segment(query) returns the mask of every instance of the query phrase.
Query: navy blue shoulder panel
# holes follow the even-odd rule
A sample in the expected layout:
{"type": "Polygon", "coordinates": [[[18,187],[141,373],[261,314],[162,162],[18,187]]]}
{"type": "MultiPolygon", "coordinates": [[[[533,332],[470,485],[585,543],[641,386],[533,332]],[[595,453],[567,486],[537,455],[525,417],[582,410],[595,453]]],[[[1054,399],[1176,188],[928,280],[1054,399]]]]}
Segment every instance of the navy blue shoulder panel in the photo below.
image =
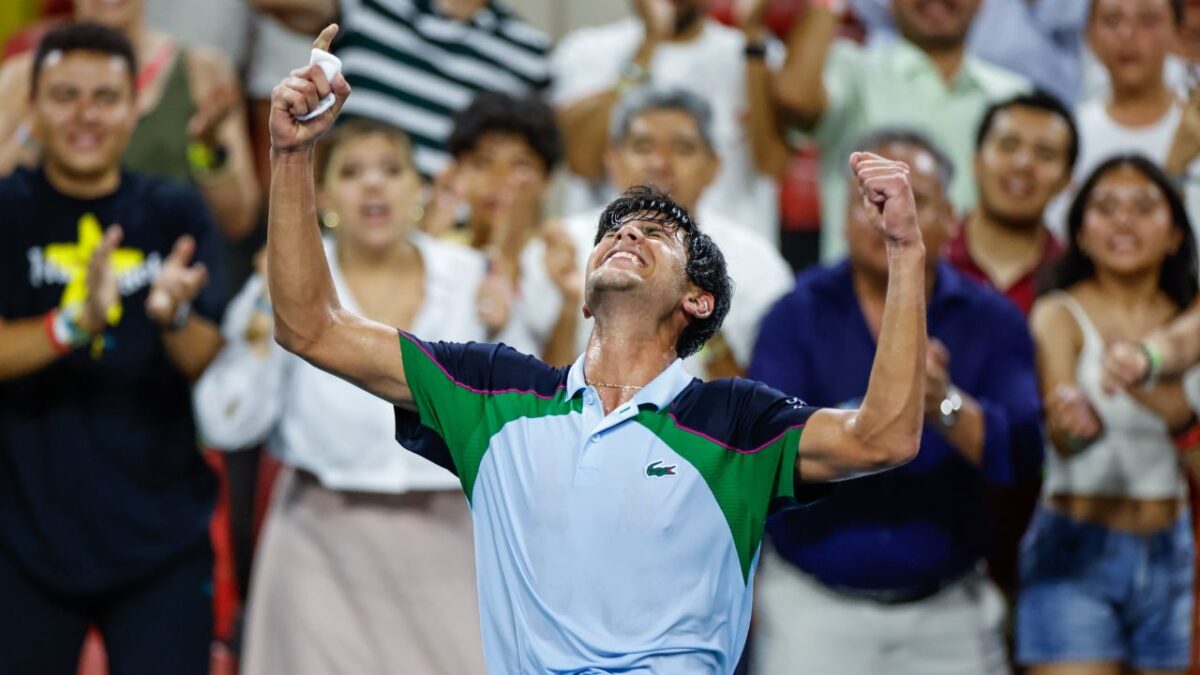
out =
{"type": "Polygon", "coordinates": [[[407,333],[403,334],[416,344],[446,372],[449,377],[460,385],[481,394],[490,394],[516,392],[532,393],[544,397],[550,397],[566,387],[568,368],[555,368],[530,355],[525,354],[503,344],[485,343],[426,342],[407,333]]]}
{"type": "Polygon", "coordinates": [[[692,381],[671,403],[671,412],[677,424],[715,439],[743,453],[752,452],[770,444],[792,428],[803,427],[809,417],[816,409],[808,406],[798,398],[791,397],[762,383],[742,378],[730,378],[709,382],[692,381]]]}

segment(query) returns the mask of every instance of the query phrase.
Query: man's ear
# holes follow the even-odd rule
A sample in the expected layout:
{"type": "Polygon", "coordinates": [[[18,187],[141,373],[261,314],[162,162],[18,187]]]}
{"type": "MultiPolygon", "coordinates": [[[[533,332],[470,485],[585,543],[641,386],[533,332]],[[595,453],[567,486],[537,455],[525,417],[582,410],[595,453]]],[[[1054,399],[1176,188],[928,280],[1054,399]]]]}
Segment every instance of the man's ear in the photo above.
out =
{"type": "Polygon", "coordinates": [[[695,289],[685,297],[683,307],[685,312],[691,317],[699,319],[706,319],[710,317],[715,309],[715,298],[710,292],[695,289]]]}

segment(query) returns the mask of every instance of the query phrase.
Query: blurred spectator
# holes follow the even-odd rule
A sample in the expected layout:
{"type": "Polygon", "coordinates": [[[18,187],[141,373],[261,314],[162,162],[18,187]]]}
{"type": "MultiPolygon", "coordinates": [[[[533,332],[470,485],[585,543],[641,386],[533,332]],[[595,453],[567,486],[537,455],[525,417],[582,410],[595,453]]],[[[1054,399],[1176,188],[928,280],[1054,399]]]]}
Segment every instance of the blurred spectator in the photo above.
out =
{"type": "Polygon", "coordinates": [[[973,167],[979,198],[976,209],[967,216],[947,246],[947,260],[962,273],[1002,291],[1027,315],[1034,301],[1040,274],[1063,249],[1044,224],[1045,211],[1051,199],[1068,185],[1078,150],[1077,131],[1070,113],[1061,103],[1048,94],[1037,92],[1018,96],[992,105],[985,113],[979,129],[973,167]]]}
{"type": "Polygon", "coordinates": [[[844,162],[850,147],[864,132],[883,125],[906,125],[926,132],[943,147],[960,170],[949,190],[954,207],[965,211],[975,204],[975,186],[969,171],[979,122],[989,104],[1029,89],[1028,82],[1016,74],[978,60],[965,52],[965,39],[980,0],[929,2],[922,0],[892,0],[902,39],[871,50],[843,40],[834,41],[840,17],[827,7],[836,3],[813,3],[789,35],[788,60],[776,79],[778,96],[803,128],[812,130],[821,148],[822,259],[828,262],[843,257],[846,246],[842,206],[845,202],[844,162]]]}
{"type": "Polygon", "coordinates": [[[403,130],[413,142],[416,167],[426,178],[438,175],[452,160],[447,144],[456,114],[467,107],[481,91],[498,91],[517,96],[540,92],[548,85],[549,38],[496,0],[389,0],[383,3],[370,0],[248,0],[252,6],[279,19],[288,27],[311,36],[338,18],[341,29],[333,51],[343,60],[343,73],[356,94],[347,101],[343,116],[363,116],[385,121],[403,130]]]}
{"type": "MultiPolygon", "coordinates": [[[[605,161],[607,170],[619,189],[649,184],[664,191],[697,216],[700,229],[717,243],[725,258],[728,272],[734,283],[734,296],[720,332],[697,354],[684,361],[691,372],[706,379],[745,375],[763,316],[778,299],[793,287],[792,271],[768,240],[716,211],[697,207],[720,169],[714,138],[712,110],[704,98],[684,90],[644,88],[627,93],[615,109],[605,161]]],[[[564,221],[578,253],[579,269],[584,270],[596,242],[600,211],[570,216],[564,221]]],[[[592,320],[580,322],[575,355],[586,348],[592,320]]]]}
{"type": "Polygon", "coordinates": [[[717,175],[701,202],[704,211],[717,212],[775,244],[778,240],[777,178],[787,161],[787,149],[777,123],[770,83],[771,69],[779,66],[784,55],[776,42],[768,41],[763,22],[765,0],[738,2],[735,11],[736,30],[707,17],[708,0],[634,0],[637,15],[603,26],[583,28],[566,36],[554,52],[552,100],[559,110],[567,146],[567,164],[573,175],[568,187],[566,213],[598,210],[617,194],[605,172],[604,160],[613,108],[626,90],[644,85],[684,88],[706,99],[713,112],[713,138],[721,164],[717,175]]]}
{"type": "MultiPolygon", "coordinates": [[[[75,18],[80,21],[94,21],[121,31],[134,46],[141,69],[137,74],[137,99],[140,117],[122,161],[128,169],[181,181],[192,181],[207,201],[223,234],[234,241],[247,235],[255,226],[259,213],[260,190],[254,175],[244,107],[237,77],[227,57],[210,47],[179,47],[175,37],[145,25],[142,0],[126,0],[115,3],[104,0],[77,0],[75,18]]],[[[30,127],[30,98],[31,54],[21,54],[9,60],[0,71],[0,174],[9,173],[15,165],[36,159],[37,148],[30,127]]]]}
{"type": "MultiPolygon", "coordinates": [[[[232,303],[222,330],[228,344],[196,386],[196,412],[204,436],[215,446],[231,450],[265,442],[287,467],[272,504],[253,572],[243,673],[329,673],[332,662],[361,673],[483,673],[483,662],[475,594],[471,518],[454,475],[414,455],[396,450],[393,406],[285,351],[274,342],[273,319],[264,277],[256,274],[232,303]]],[[[435,240],[416,230],[421,184],[404,134],[383,123],[359,118],[337,126],[323,145],[317,162],[318,202],[326,226],[334,226],[325,246],[339,299],[346,307],[371,319],[449,341],[482,341],[486,330],[474,314],[475,294],[485,274],[485,257],[471,249],[435,240]]]]}
{"type": "Polygon", "coordinates": [[[212,553],[207,533],[215,483],[197,448],[188,387],[220,349],[221,292],[204,284],[218,238],[200,195],[187,186],[122,170],[119,161],[138,119],[134,49],[120,33],[96,24],[80,23],[57,28],[45,37],[31,61],[31,118],[43,161],[40,168],[19,168],[0,185],[0,387],[0,587],[6,620],[0,634],[0,673],[74,674],[87,627],[94,623],[104,637],[112,673],[207,673],[212,629],[212,553]]]}
{"type": "Polygon", "coordinates": [[[1113,394],[1101,391],[1101,361],[1107,340],[1135,340],[1166,323],[1197,297],[1196,262],[1192,233],[1182,203],[1163,172],[1143,156],[1120,155],[1101,164],[1086,180],[1069,213],[1069,247],[1056,271],[1052,293],[1039,300],[1030,316],[1037,344],[1041,389],[1046,401],[1046,426],[1052,449],[1047,452],[1043,503],[1023,543],[1017,629],[1017,657],[1032,673],[1149,671],[1182,673],[1189,666],[1192,608],[1193,540],[1184,498],[1186,488],[1170,432],[1187,426],[1194,419],[1178,379],[1113,394]]]}
{"type": "MultiPolygon", "coordinates": [[[[1000,295],[967,279],[934,254],[949,235],[954,213],[945,192],[953,169],[947,158],[917,131],[880,129],[856,147],[907,163],[927,253],[929,344],[924,385],[926,421],[918,457],[901,468],[841,484],[829,498],[806,509],[784,512],[767,522],[772,548],[764,557],[757,598],[753,667],[762,673],[802,672],[852,674],[1006,673],[1001,596],[981,568],[987,539],[986,483],[1011,483],[1018,467],[1036,466],[1042,443],[1032,343],[1021,313],[1000,295]]],[[[764,319],[749,375],[818,406],[855,408],[866,390],[884,307],[888,277],[887,255],[882,237],[868,225],[864,202],[856,195],[846,200],[849,261],[800,274],[794,291],[778,303],[764,319]]]]}
{"type": "MultiPolygon", "coordinates": [[[[1049,92],[1069,105],[1074,105],[1081,97],[1083,80],[1082,63],[1084,44],[1083,35],[1091,0],[981,0],[979,12],[967,37],[967,51],[978,58],[1018,73],[1028,78],[1039,88],[1049,92]]],[[[853,12],[866,26],[869,43],[873,46],[887,43],[898,38],[890,0],[848,0],[853,12]]]]}
{"type": "Polygon", "coordinates": [[[457,116],[447,144],[455,162],[438,180],[431,213],[427,214],[423,225],[436,234],[447,232],[464,204],[469,210],[465,233],[471,247],[488,254],[489,274],[480,290],[477,312],[488,329],[488,341],[502,342],[525,353],[540,355],[552,362],[574,357],[574,338],[582,301],[582,279],[575,267],[575,254],[566,235],[557,229],[543,227],[544,203],[552,172],[562,156],[562,142],[551,109],[538,99],[485,91],[457,116]]]}

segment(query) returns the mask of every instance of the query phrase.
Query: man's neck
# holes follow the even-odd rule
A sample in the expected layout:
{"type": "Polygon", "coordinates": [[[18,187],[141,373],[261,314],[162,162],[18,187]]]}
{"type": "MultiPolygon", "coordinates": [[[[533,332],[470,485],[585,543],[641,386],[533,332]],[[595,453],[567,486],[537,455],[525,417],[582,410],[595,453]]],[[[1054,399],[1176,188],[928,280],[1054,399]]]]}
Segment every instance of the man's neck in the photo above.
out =
{"type": "Polygon", "coordinates": [[[1041,262],[1048,234],[1039,220],[1032,223],[1009,223],[1003,222],[979,208],[970,215],[965,224],[968,250],[975,263],[999,289],[1007,289],[1033,269],[1041,262]]]}
{"type": "Polygon", "coordinates": [[[120,167],[114,167],[97,176],[81,177],[70,175],[51,163],[46,163],[43,168],[47,180],[54,189],[65,196],[84,200],[95,199],[109,195],[116,191],[120,184],[120,167]]]}
{"type": "Polygon", "coordinates": [[[598,317],[593,327],[584,357],[584,372],[587,382],[595,386],[605,405],[606,412],[616,408],[633,397],[640,388],[648,384],[669,367],[676,360],[675,341],[676,332],[666,321],[648,325],[645,314],[638,312],[612,312],[619,315],[602,319],[598,317]],[[634,387],[625,390],[618,387],[634,387]]]}
{"type": "Polygon", "coordinates": [[[952,84],[961,69],[965,55],[965,44],[960,43],[956,46],[948,47],[919,47],[932,62],[941,76],[944,83],[948,85],[952,84]]]}
{"type": "Polygon", "coordinates": [[[477,12],[487,5],[488,0],[435,0],[435,7],[442,14],[454,19],[465,22],[471,20],[477,12]]]}

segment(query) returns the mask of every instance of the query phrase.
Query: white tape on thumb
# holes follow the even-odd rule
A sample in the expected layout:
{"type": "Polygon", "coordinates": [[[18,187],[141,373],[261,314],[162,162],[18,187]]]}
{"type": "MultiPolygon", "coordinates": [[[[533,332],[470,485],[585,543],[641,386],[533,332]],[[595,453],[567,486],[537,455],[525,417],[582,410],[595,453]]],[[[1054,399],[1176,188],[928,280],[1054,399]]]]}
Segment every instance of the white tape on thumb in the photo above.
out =
{"type": "MultiPolygon", "coordinates": [[[[341,70],[341,62],[339,58],[324,50],[312,48],[310,58],[310,65],[316,64],[322,69],[328,81],[332,84],[334,78],[341,70]]],[[[336,100],[335,94],[331,92],[321,99],[317,107],[305,115],[295,117],[300,121],[308,121],[322,114],[331,108],[336,100]]]]}

